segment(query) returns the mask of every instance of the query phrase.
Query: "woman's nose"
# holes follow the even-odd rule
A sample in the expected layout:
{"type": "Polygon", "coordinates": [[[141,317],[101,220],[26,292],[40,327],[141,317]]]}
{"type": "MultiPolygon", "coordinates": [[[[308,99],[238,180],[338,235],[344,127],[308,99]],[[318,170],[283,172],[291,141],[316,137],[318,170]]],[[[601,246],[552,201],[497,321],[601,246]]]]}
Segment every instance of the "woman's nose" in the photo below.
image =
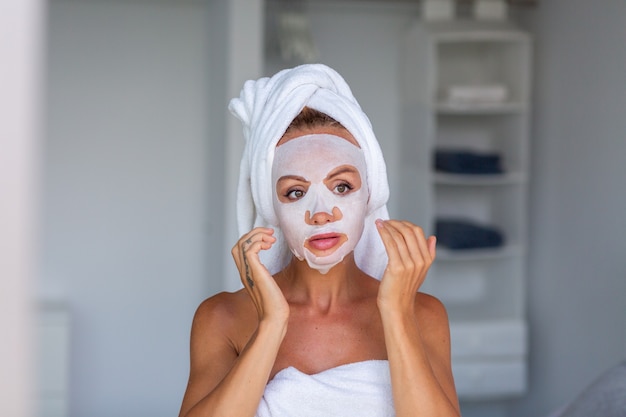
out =
{"type": "Polygon", "coordinates": [[[336,206],[332,208],[331,213],[323,210],[314,212],[311,216],[311,211],[307,210],[305,214],[305,220],[306,224],[311,225],[321,225],[341,220],[342,216],[342,211],[336,206]]]}
{"type": "Polygon", "coordinates": [[[314,184],[309,189],[307,195],[311,198],[309,201],[309,209],[305,213],[305,222],[309,225],[320,225],[340,220],[342,216],[341,210],[335,205],[336,203],[331,192],[326,187],[324,184],[314,184]]]}

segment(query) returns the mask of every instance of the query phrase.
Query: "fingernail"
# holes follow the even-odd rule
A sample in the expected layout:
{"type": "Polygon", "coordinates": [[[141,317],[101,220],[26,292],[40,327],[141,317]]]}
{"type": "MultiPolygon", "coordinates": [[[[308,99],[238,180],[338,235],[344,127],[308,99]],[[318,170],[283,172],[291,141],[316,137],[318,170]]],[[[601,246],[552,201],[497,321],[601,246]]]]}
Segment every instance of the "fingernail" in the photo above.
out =
{"type": "Polygon", "coordinates": [[[375,222],[377,226],[378,227],[382,227],[383,225],[383,220],[381,219],[377,219],[375,222]]]}

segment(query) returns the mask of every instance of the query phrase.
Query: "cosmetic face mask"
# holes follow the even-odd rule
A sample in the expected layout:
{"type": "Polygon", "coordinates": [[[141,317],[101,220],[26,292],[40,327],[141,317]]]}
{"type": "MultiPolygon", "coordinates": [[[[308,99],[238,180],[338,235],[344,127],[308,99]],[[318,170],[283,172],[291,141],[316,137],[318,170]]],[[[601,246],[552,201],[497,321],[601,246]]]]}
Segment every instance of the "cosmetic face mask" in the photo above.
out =
{"type": "Polygon", "coordinates": [[[274,187],[274,206],[280,226],[290,249],[298,259],[307,261],[308,265],[324,274],[341,261],[355,248],[363,232],[369,194],[367,184],[365,159],[362,150],[344,138],[327,134],[312,134],[292,139],[276,148],[272,169],[272,183],[274,187]]]}

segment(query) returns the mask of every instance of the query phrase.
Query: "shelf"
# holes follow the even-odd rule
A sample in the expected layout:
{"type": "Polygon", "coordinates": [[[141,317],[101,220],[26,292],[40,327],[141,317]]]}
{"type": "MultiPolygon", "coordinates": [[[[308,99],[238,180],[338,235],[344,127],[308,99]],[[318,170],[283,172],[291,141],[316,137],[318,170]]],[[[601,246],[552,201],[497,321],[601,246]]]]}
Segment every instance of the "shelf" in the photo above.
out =
{"type": "Polygon", "coordinates": [[[527,109],[527,105],[522,102],[485,103],[454,103],[442,101],[437,103],[435,107],[437,112],[440,114],[463,115],[486,115],[509,114],[520,114],[525,113],[527,109]]]}
{"type": "Polygon", "coordinates": [[[483,22],[456,20],[452,22],[437,22],[429,23],[425,25],[436,41],[441,42],[521,42],[528,40],[528,34],[517,29],[509,23],[505,22],[483,22]]]}
{"type": "MultiPolygon", "coordinates": [[[[409,32],[405,42],[406,60],[401,93],[404,107],[403,128],[407,138],[402,142],[401,172],[409,172],[399,204],[406,206],[407,218],[418,218],[432,230],[436,230],[438,220],[464,220],[502,232],[503,246],[471,249],[450,249],[443,244],[446,238],[442,229],[436,259],[426,280],[420,290],[438,297],[446,307],[451,325],[454,381],[460,398],[477,400],[517,396],[526,391],[527,378],[526,279],[529,133],[532,40],[528,34],[506,23],[454,21],[428,24],[418,22],[409,32]],[[498,164],[477,166],[495,174],[462,173],[462,164],[444,164],[437,150],[499,157],[498,164]]],[[[470,229],[463,238],[479,238],[470,229]]],[[[501,243],[496,239],[486,242],[501,243]]]]}
{"type": "Polygon", "coordinates": [[[527,176],[523,173],[519,172],[513,172],[501,174],[457,174],[437,172],[433,175],[434,182],[436,185],[447,186],[476,186],[480,187],[485,186],[500,186],[524,184],[527,180],[527,176]]]}
{"type": "Polygon", "coordinates": [[[527,391],[527,373],[526,356],[521,356],[500,360],[492,358],[481,360],[452,360],[452,367],[458,396],[460,400],[471,401],[501,400],[520,397],[527,391]]]}
{"type": "Polygon", "coordinates": [[[508,318],[508,319],[474,320],[454,320],[450,322],[450,328],[452,340],[452,357],[458,359],[478,359],[482,357],[498,356],[503,357],[520,357],[527,354],[528,345],[527,341],[528,331],[526,322],[521,319],[508,318]]]}
{"type": "Polygon", "coordinates": [[[437,261],[448,262],[486,261],[510,258],[523,256],[524,251],[521,245],[506,245],[498,248],[484,248],[474,249],[452,250],[444,247],[438,248],[436,257],[437,261]]]}
{"type": "Polygon", "coordinates": [[[464,321],[451,321],[450,326],[452,364],[458,396],[465,399],[486,399],[519,395],[526,391],[527,387],[526,367],[525,363],[528,352],[528,332],[527,323],[522,319],[511,319],[464,321]]]}

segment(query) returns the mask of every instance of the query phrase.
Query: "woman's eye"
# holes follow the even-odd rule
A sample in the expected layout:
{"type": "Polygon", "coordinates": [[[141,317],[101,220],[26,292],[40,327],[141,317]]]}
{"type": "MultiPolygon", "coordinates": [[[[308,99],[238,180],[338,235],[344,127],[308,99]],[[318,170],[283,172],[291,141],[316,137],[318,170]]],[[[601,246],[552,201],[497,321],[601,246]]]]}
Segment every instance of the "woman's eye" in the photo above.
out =
{"type": "Polygon", "coordinates": [[[301,198],[305,195],[305,191],[300,189],[293,189],[295,190],[290,190],[284,195],[290,200],[297,200],[301,198]]]}
{"type": "Polygon", "coordinates": [[[345,183],[340,183],[342,184],[338,184],[335,188],[335,192],[338,194],[345,194],[349,193],[352,189],[352,188],[349,184],[345,183]]]}

